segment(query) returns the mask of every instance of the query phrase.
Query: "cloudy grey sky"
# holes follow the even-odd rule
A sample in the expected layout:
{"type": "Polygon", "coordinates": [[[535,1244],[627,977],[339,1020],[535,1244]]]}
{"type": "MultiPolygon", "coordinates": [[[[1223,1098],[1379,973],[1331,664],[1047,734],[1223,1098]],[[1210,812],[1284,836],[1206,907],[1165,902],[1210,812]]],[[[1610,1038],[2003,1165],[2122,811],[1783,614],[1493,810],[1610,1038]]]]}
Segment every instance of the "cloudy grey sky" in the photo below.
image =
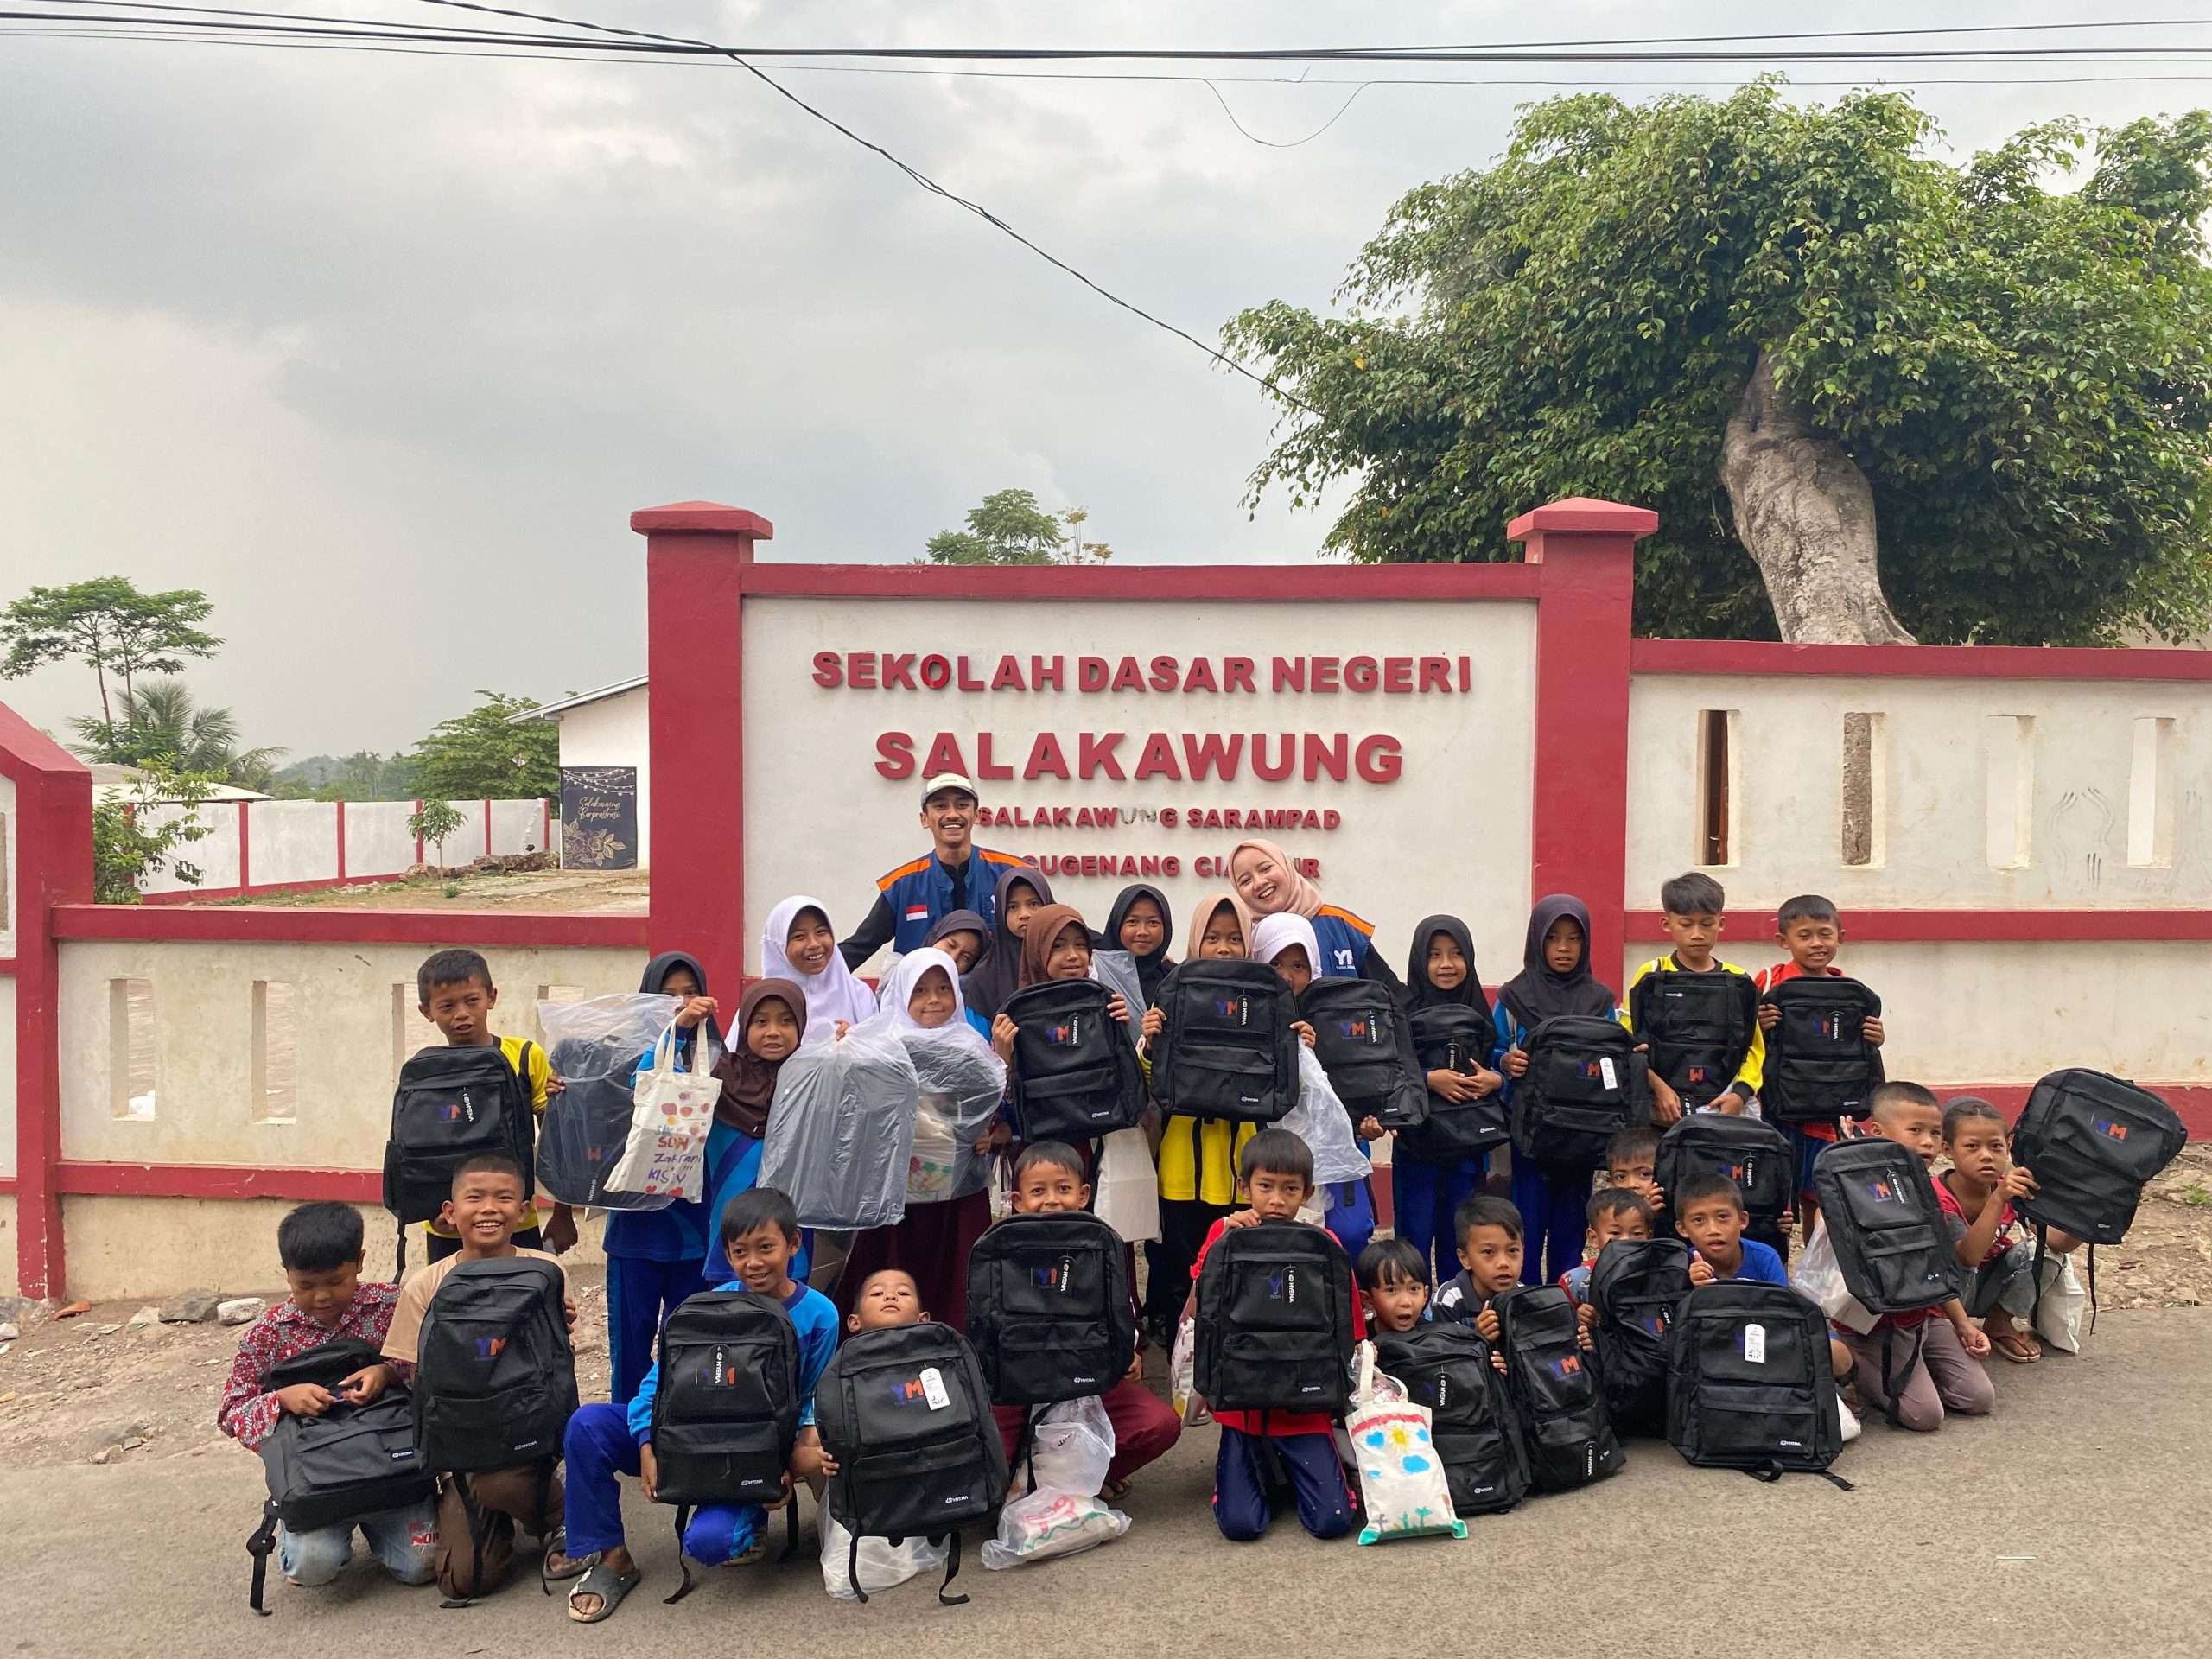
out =
{"type": "MultiPolygon", "coordinates": [[[[625,521],[632,507],[698,496],[754,508],[778,524],[774,557],[904,561],[987,492],[1011,485],[1092,511],[1090,530],[1128,560],[1287,561],[1312,557],[1326,521],[1272,499],[1248,520],[1242,480],[1265,448],[1271,416],[1258,390],[1114,308],[778,99],[733,65],[556,63],[0,36],[0,596],[105,572],[210,592],[226,650],[189,677],[202,697],[235,706],[249,741],[307,753],[405,746],[484,685],[550,699],[643,668],[642,555],[625,521]]],[[[1207,339],[1237,307],[1278,296],[1317,305],[1406,188],[1494,155],[1517,103],[1580,71],[1533,71],[1517,85],[1372,88],[1314,143],[1267,149],[1239,135],[1205,86],[792,72],[788,85],[1131,298],[1207,339]]],[[[1279,4],[747,4],[733,0],[561,0],[546,10],[751,44],[1237,45],[1437,43],[1802,28],[1802,14],[1711,0],[1554,0],[1549,6],[1279,4]]],[[[2212,100],[2212,80],[1923,88],[1958,150],[2064,111],[2109,122],[2212,100]]],[[[2084,20],[2114,10],[2084,0],[1885,0],[1832,15],[1857,27],[2084,20]]],[[[1325,122],[1351,88],[1224,83],[1221,94],[1255,135],[1296,139],[1325,122]]],[[[0,696],[49,727],[89,705],[90,677],[73,667],[0,686],[0,696]]],[[[1732,69],[1624,67],[1612,84],[1631,96],[1729,79],[1732,69]]],[[[461,16],[405,0],[337,0],[316,10],[433,22],[461,16]]],[[[2113,75],[2110,68],[1926,70],[1930,75],[2113,75]]],[[[2128,17],[2188,16],[2188,0],[2127,0],[2128,17]]],[[[1801,85],[1867,72],[1806,65],[1801,85]]]]}

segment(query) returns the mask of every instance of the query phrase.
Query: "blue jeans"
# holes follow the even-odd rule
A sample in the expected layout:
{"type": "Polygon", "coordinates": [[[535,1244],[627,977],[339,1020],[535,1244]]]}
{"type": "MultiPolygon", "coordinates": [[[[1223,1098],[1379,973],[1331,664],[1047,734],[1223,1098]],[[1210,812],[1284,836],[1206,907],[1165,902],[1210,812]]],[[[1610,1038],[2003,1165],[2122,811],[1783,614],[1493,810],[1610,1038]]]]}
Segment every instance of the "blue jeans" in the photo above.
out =
{"type": "Polygon", "coordinates": [[[1590,1166],[1544,1166],[1516,1154],[1510,1184],[1513,1201],[1521,1213],[1524,1229],[1524,1257],[1521,1278],[1523,1285],[1554,1284],[1569,1269],[1581,1264],[1588,1229],[1588,1208],[1593,1171],[1590,1166]]]}
{"type": "MultiPolygon", "coordinates": [[[[625,1407],[597,1402],[582,1407],[569,1420],[565,1439],[567,1553],[574,1559],[625,1544],[619,1476],[638,1477],[640,1471],[639,1447],[629,1427],[625,1407]]],[[[720,1566],[734,1559],[761,1535],[766,1511],[759,1506],[706,1505],[696,1510],[681,1541],[683,1553],[703,1565],[720,1566]]]]}
{"type": "Polygon", "coordinates": [[[1440,1283],[1455,1271],[1457,1240],[1452,1222],[1459,1205],[1482,1185],[1488,1158],[1479,1154],[1442,1165],[1418,1160],[1400,1152],[1391,1165],[1395,1236],[1411,1243],[1432,1265],[1433,1283],[1440,1283]]]}
{"type": "Polygon", "coordinates": [[[387,1571],[400,1582],[410,1585],[428,1584],[435,1575],[435,1557],[439,1536],[435,1501],[428,1500],[362,1516],[355,1521],[297,1534],[280,1525],[277,1534],[279,1570],[289,1581],[300,1586],[321,1586],[333,1581],[353,1558],[353,1534],[357,1527],[387,1571]]]}

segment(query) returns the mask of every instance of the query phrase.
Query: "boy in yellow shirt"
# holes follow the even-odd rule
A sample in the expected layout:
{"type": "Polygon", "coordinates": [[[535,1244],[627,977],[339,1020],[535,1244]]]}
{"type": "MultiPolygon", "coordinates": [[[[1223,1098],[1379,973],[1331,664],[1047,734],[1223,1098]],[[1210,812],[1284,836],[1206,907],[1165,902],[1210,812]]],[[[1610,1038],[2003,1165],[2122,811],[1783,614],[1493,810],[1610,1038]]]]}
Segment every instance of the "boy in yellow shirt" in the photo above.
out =
{"type": "Polygon", "coordinates": [[[1725,893],[1713,877],[1694,871],[1669,880],[1660,889],[1665,931],[1674,947],[1670,953],[1642,964],[1630,979],[1622,1023],[1647,1040],[1655,1120],[1662,1126],[1672,1124],[1688,1111],[1711,1110],[1741,1116],[1756,1095],[1763,1076],[1764,1039],[1757,1019],[1758,987],[1744,968],[1717,958],[1716,949],[1725,922],[1725,893]],[[1726,975],[1725,985],[1688,985],[1685,976],[1726,975]]]}

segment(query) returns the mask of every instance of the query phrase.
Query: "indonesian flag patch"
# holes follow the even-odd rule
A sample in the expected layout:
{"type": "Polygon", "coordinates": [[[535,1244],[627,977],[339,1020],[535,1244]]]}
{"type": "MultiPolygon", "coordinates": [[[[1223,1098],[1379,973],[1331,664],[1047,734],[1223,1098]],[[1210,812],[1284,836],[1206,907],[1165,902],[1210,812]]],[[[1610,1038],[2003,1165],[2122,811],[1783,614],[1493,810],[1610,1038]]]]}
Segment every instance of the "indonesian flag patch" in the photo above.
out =
{"type": "Polygon", "coordinates": [[[925,921],[928,919],[929,912],[926,904],[919,904],[908,906],[905,913],[905,918],[909,921],[925,921]]]}

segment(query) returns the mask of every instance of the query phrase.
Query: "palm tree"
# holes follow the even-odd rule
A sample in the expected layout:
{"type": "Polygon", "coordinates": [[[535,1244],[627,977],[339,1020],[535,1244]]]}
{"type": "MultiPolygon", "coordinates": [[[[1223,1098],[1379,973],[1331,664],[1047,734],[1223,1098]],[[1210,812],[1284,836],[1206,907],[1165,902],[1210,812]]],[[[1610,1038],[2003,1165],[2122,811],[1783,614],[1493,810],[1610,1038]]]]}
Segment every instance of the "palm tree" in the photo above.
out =
{"type": "Polygon", "coordinates": [[[188,686],[179,678],[149,679],[123,696],[118,723],[82,718],[73,722],[83,741],[76,747],[89,760],[133,766],[159,757],[181,772],[215,777],[237,786],[265,791],[285,750],[273,746],[239,750],[237,718],[229,708],[197,706],[188,686]]]}

